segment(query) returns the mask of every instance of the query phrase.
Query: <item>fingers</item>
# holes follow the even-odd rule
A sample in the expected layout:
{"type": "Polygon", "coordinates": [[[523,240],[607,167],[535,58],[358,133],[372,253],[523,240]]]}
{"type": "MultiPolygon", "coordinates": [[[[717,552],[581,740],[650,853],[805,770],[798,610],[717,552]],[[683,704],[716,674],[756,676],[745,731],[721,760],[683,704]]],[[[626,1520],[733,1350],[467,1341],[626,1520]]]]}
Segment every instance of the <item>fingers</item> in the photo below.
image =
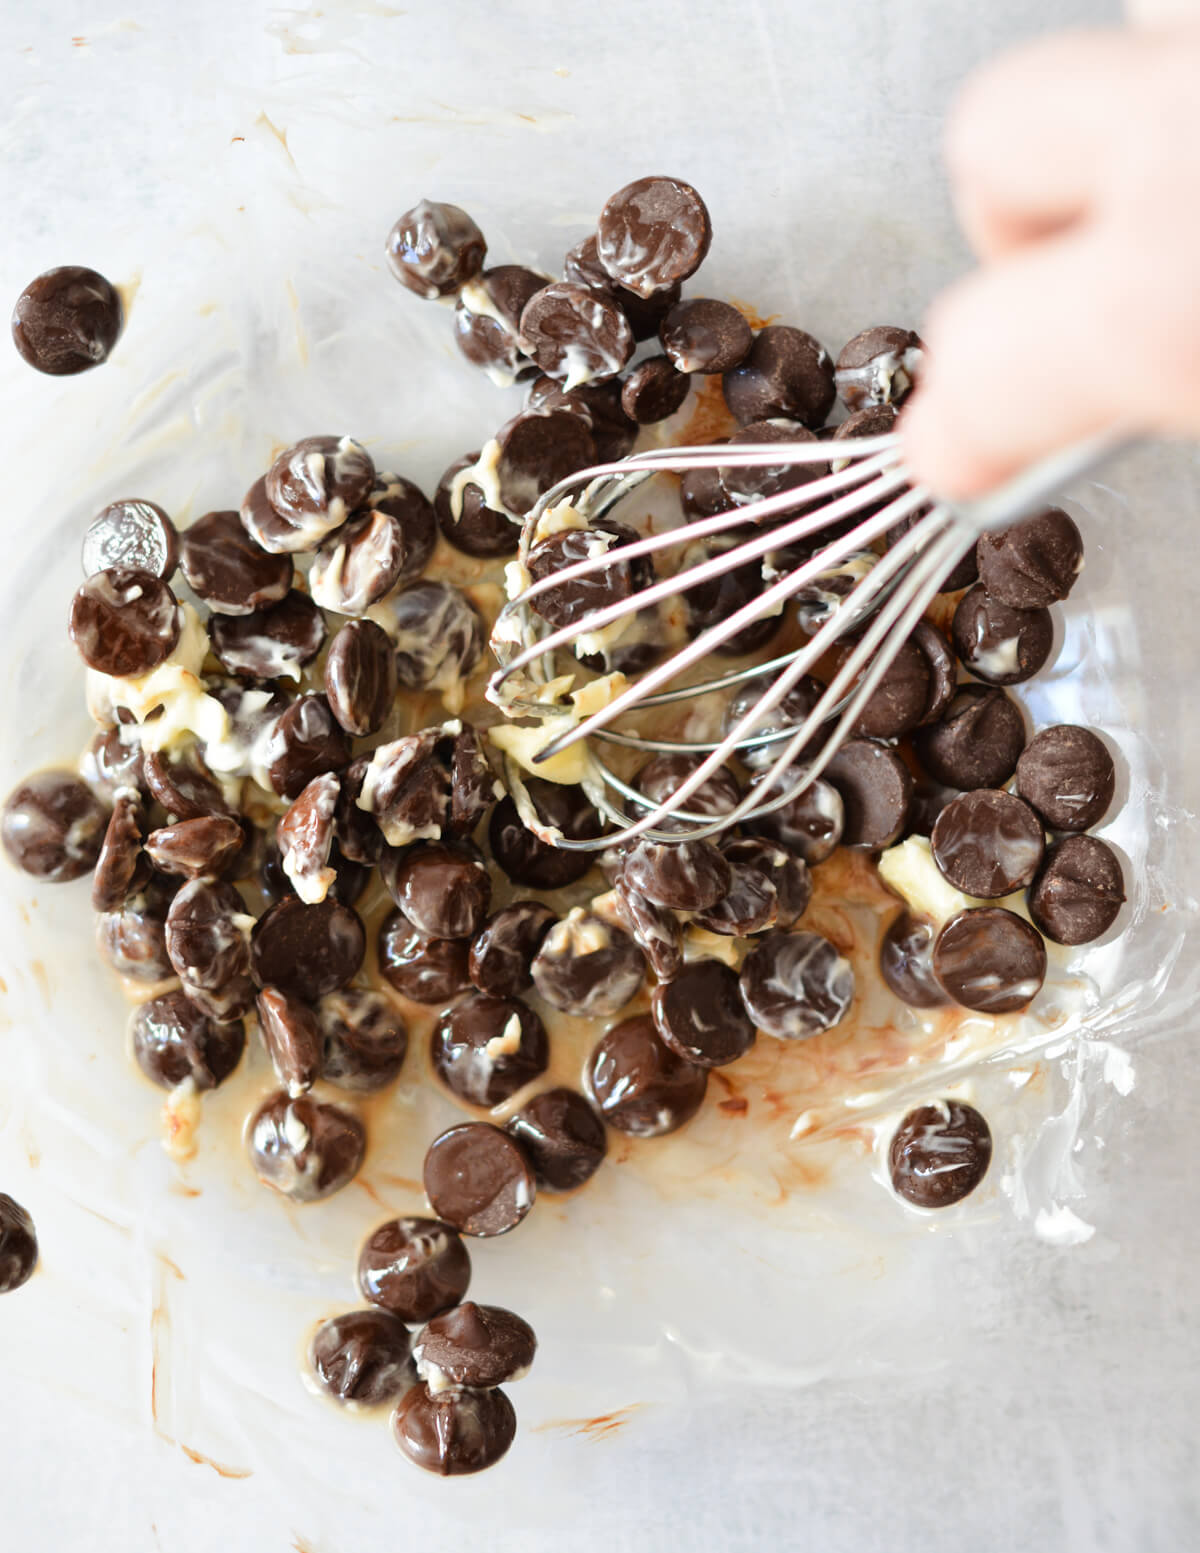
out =
{"type": "Polygon", "coordinates": [[[899,422],[915,477],[939,494],[951,498],[975,495],[1040,457],[1076,439],[1104,430],[1122,417],[1127,401],[1118,344],[1127,336],[1111,288],[1111,265],[1102,240],[1090,232],[1051,239],[970,275],[941,296],[921,329],[928,348],[921,382],[899,422]]]}
{"type": "Polygon", "coordinates": [[[1114,30],[1057,34],[1011,52],[972,75],[949,113],[946,135],[946,158],[959,219],[973,248],[983,257],[995,257],[1020,245],[1067,229],[1088,211],[1110,153],[1125,131],[1126,117],[1121,108],[1132,92],[1130,35],[1114,30]]]}

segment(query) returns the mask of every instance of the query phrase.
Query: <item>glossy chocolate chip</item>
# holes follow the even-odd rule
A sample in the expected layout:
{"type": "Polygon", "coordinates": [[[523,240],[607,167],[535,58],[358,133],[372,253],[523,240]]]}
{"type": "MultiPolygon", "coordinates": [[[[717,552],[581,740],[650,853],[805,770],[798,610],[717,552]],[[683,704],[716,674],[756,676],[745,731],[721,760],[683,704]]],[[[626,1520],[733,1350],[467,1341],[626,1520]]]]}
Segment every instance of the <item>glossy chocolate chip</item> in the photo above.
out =
{"type": "Polygon", "coordinates": [[[465,939],[430,939],[421,934],[399,909],[391,913],[381,925],[378,944],[379,971],[397,992],[415,1001],[428,1004],[441,1004],[469,988],[471,984],[468,972],[469,942],[465,939]]]}
{"type": "Polygon", "coordinates": [[[251,938],[251,969],[259,987],[274,986],[310,1003],[346,984],[360,967],[366,946],[362,922],[351,908],[329,899],[310,905],[295,897],[285,897],[267,911],[254,927],[251,938]]]}
{"type": "Polygon", "coordinates": [[[426,300],[452,295],[481,272],[486,252],[486,242],[482,233],[469,215],[457,205],[423,199],[399,217],[389,232],[386,244],[386,255],[392,274],[408,289],[426,300]]]}
{"type": "Polygon", "coordinates": [[[705,1068],[723,1067],[744,1055],[755,1043],[756,1031],[740,995],[738,973],[723,962],[713,959],[696,959],[685,965],[671,982],[654,987],[651,998],[652,1016],[659,1036],[668,1047],[686,1060],[705,1068]]]}
{"type": "Polygon", "coordinates": [[[569,390],[544,373],[532,381],[527,397],[526,409],[544,408],[567,409],[584,419],[591,430],[598,461],[609,462],[625,457],[632,449],[637,433],[637,427],[624,412],[621,403],[622,384],[619,379],[579,386],[569,390]]]}
{"type": "Polygon", "coordinates": [[[468,969],[472,983],[482,992],[497,998],[513,998],[532,987],[531,965],[533,958],[557,916],[551,908],[535,900],[518,900],[488,918],[471,942],[468,969]]]}
{"type": "Polygon", "coordinates": [[[336,880],[336,871],[330,864],[334,838],[335,813],[340,793],[340,782],[336,775],[327,772],[309,782],[277,823],[276,836],[281,868],[300,899],[309,905],[322,901],[336,880]]]}
{"type": "Polygon", "coordinates": [[[1025,728],[1021,710],[1001,689],[976,685],[962,685],[938,721],[916,731],[913,747],[926,771],[935,781],[960,790],[1003,787],[1013,774],[1025,744],[1025,728]]]}
{"type": "Polygon", "coordinates": [[[949,920],[938,933],[933,952],[933,970],[941,986],[957,1004],[990,1015],[1013,1012],[1025,1008],[1042,987],[1047,965],[1045,945],[1037,931],[1022,918],[998,906],[966,909],[949,920]]]}
{"type": "Polygon", "coordinates": [[[623,383],[621,403],[625,413],[639,425],[653,424],[666,419],[680,409],[687,397],[690,387],[689,377],[677,370],[667,356],[654,356],[644,360],[631,371],[623,383]]]}
{"type": "Polygon", "coordinates": [[[228,673],[256,679],[299,678],[300,670],[315,658],[324,642],[326,630],[321,612],[307,595],[292,589],[278,602],[246,614],[213,616],[208,623],[213,653],[228,673]]]}
{"type": "Polygon", "coordinates": [[[245,1047],[245,1029],[241,1019],[220,1024],[206,1015],[182,990],[172,990],[138,1005],[130,1018],[130,1038],[134,1058],[145,1076],[164,1089],[173,1089],[188,1080],[200,1091],[218,1087],[236,1069],[245,1047]]]}
{"type": "Polygon", "coordinates": [[[104,840],[109,814],[82,779],[69,771],[49,770],[32,774],[7,796],[0,821],[0,837],[9,860],[25,873],[48,882],[66,882],[80,877],[94,868],[104,840]]]}
{"type": "Polygon", "coordinates": [[[303,695],[279,715],[265,743],[265,764],[272,788],[280,796],[291,800],[297,797],[314,777],[342,769],[350,760],[350,740],[334,717],[325,695],[303,695]]]}
{"type": "Polygon", "coordinates": [[[521,350],[520,321],[524,307],[531,297],[546,285],[546,276],[517,264],[486,268],[463,288],[455,309],[453,326],[456,343],[467,360],[488,372],[494,382],[501,386],[511,384],[517,374],[530,365],[521,350]]]}
{"type": "Polygon", "coordinates": [[[152,983],[164,980],[174,974],[166,949],[165,936],[165,918],[169,900],[152,885],[147,891],[126,901],[120,910],[99,915],[96,922],[96,941],[102,955],[118,974],[139,983],[152,983]]]}
{"type": "Polygon", "coordinates": [[[418,1334],[412,1351],[420,1376],[435,1388],[435,1395],[450,1386],[488,1389],[525,1376],[532,1365],[537,1346],[534,1331],[523,1319],[502,1307],[477,1305],[469,1301],[431,1320],[418,1334]]]}
{"type": "Polygon", "coordinates": [[[1115,852],[1099,838],[1083,835],[1069,835],[1054,843],[1046,852],[1045,861],[1028,895],[1029,912],[1036,926],[1055,942],[1073,946],[1090,942],[1106,933],[1116,919],[1125,898],[1123,871],[1115,852]]]}
{"type": "Polygon", "coordinates": [[[372,1407],[397,1400],[417,1382],[416,1371],[411,1358],[411,1340],[405,1324],[389,1312],[375,1308],[348,1312],[321,1323],[312,1337],[308,1354],[310,1370],[322,1390],[341,1403],[356,1407],[372,1407]]]}
{"type": "Polygon", "coordinates": [[[702,199],[691,185],[671,177],[650,175],[626,185],[606,201],[597,224],[597,257],[611,279],[644,297],[684,281],[697,270],[708,252],[712,235],[710,216],[702,199]]]}
{"type": "Polygon", "coordinates": [[[151,794],[174,821],[195,819],[210,815],[228,815],[229,809],[221,788],[197,753],[171,761],[164,752],[152,751],[144,756],[143,769],[146,784],[151,794]]]}
{"type": "Polygon", "coordinates": [[[1041,863],[1044,847],[1042,824],[1031,808],[1018,797],[1003,790],[981,789],[954,797],[942,811],[934,825],[931,837],[932,855],[940,871],[949,882],[968,896],[996,899],[1031,883],[1041,863]]]}
{"type": "Polygon", "coordinates": [[[165,938],[168,957],[186,992],[214,1017],[223,1020],[240,1017],[253,1003],[253,991],[249,977],[250,954],[246,931],[248,916],[240,895],[232,885],[204,876],[185,883],[173,898],[166,919],[165,938]]]}
{"type": "Polygon", "coordinates": [[[823,425],[833,405],[835,394],[833,363],[820,343],[803,330],[781,325],[770,325],[758,333],[748,354],[740,364],[723,376],[723,390],[726,404],[741,425],[778,417],[797,420],[812,430],[823,425]]]}
{"type": "Polygon", "coordinates": [[[695,915],[696,924],[708,931],[731,936],[746,936],[758,933],[772,926],[792,927],[806,910],[812,895],[812,879],[807,866],[800,856],[760,837],[724,837],[720,847],[733,872],[733,882],[725,897],[709,910],[695,915]]]}
{"type": "Polygon", "coordinates": [[[1078,528],[1068,514],[1053,506],[1004,530],[983,534],[977,542],[976,559],[981,583],[990,598],[1015,610],[1037,610],[1067,598],[1083,567],[1083,544],[1078,528]]]}
{"type": "Polygon", "coordinates": [[[1112,757],[1101,739],[1090,730],[1076,725],[1055,725],[1035,735],[1016,762],[1017,791],[1054,831],[1081,832],[1101,823],[1111,806],[1115,788],[1115,769],[1112,757]]]}
{"type": "Polygon", "coordinates": [[[662,982],[677,974],[683,963],[683,926],[680,918],[668,908],[658,905],[639,892],[622,873],[618,872],[613,882],[613,898],[619,918],[645,957],[655,977],[662,982]]]}
{"type": "Polygon", "coordinates": [[[456,1305],[464,1296],[471,1280],[470,1256],[458,1232],[447,1223],[424,1217],[401,1217],[386,1222],[375,1229],[363,1244],[358,1263],[358,1285],[367,1300],[408,1323],[422,1323],[456,1305]]]}
{"type": "Polygon", "coordinates": [[[447,469],[437,487],[434,503],[438,526],[448,542],[457,549],[472,556],[487,558],[515,554],[520,542],[521,526],[504,512],[488,506],[483,488],[473,480],[459,478],[465,469],[475,470],[480,454],[476,452],[464,455],[447,469]]]}
{"type": "Polygon", "coordinates": [[[38,1246],[36,1232],[31,1215],[8,1194],[0,1193],[0,1294],[13,1292],[28,1281],[36,1268],[38,1257],[38,1246]]]}
{"type": "Polygon", "coordinates": [[[537,1191],[532,1170],[520,1146],[505,1132],[487,1123],[473,1122],[451,1128],[439,1135],[428,1148],[423,1168],[424,1189],[435,1214],[464,1233],[485,1238],[502,1234],[516,1227],[531,1209],[537,1191]]]}
{"type": "Polygon", "coordinates": [[[836,390],[850,413],[882,405],[901,406],[912,390],[918,377],[923,353],[920,337],[912,330],[891,326],[875,326],[862,331],[847,342],[839,354],[835,370],[836,390]]]}
{"type": "Polygon", "coordinates": [[[929,1008],[943,1006],[950,1001],[934,976],[932,964],[932,952],[937,929],[929,920],[902,910],[889,925],[880,944],[879,966],[884,982],[894,994],[910,1007],[929,1008]]]}
{"type": "Polygon", "coordinates": [[[366,1138],[362,1122],[350,1112],[306,1094],[295,1098],[281,1091],[268,1097],[250,1119],[247,1129],[247,1144],[253,1166],[260,1180],[296,1203],[308,1203],[326,1198],[344,1187],[356,1175],[365,1154],[366,1138]]]}
{"type": "Polygon", "coordinates": [[[588,1181],[602,1163],[608,1148],[604,1125],[584,1096],[569,1088],[559,1087],[544,1092],[534,1097],[508,1120],[507,1129],[518,1141],[532,1163],[539,1188],[555,1191],[573,1190],[588,1181]]]}
{"type": "Polygon", "coordinates": [[[236,511],[213,511],[196,520],[184,533],[180,549],[181,568],[188,585],[217,615],[244,616],[282,601],[291,587],[295,568],[290,556],[269,554],[250,537],[236,511]]]}
{"type": "Polygon", "coordinates": [[[428,563],[436,541],[436,524],[431,504],[412,482],[386,475],[373,491],[368,504],[320,544],[308,576],[312,599],[323,609],[350,616],[359,616],[397,587],[403,587],[417,581],[428,563]]]}
{"type": "Polygon", "coordinates": [[[911,773],[895,750],[872,740],[854,738],[843,745],[824,769],[824,777],[840,794],[844,808],[843,845],[861,850],[881,850],[896,841],[904,827],[913,785],[911,773]]]}
{"type": "Polygon", "coordinates": [[[944,1208],[963,1199],[977,1187],[986,1174],[992,1154],[992,1138],[984,1117],[971,1106],[955,1101],[942,1101],[914,1109],[905,1116],[889,1146],[889,1167],[893,1188],[903,1199],[920,1208],[944,1208]]]}
{"type": "Polygon", "coordinates": [[[463,592],[448,583],[422,582],[389,597],[378,606],[377,619],[391,639],[396,652],[397,674],[402,685],[415,690],[454,690],[475,668],[483,652],[485,633],[481,618],[463,592]]]}
{"type": "Polygon", "coordinates": [[[954,649],[964,667],[977,678],[990,684],[1007,685],[1027,681],[1040,671],[1049,656],[1053,641],[1052,617],[1047,609],[1014,610],[989,597],[981,584],[977,584],[964,595],[955,612],[952,628],[954,649]]]}
{"type": "Polygon", "coordinates": [[[919,720],[922,725],[937,721],[951,702],[957,689],[957,665],[949,644],[940,631],[926,620],[921,620],[913,630],[910,641],[925,657],[929,675],[929,694],[923,714],[919,720]]]}
{"type": "Polygon", "coordinates": [[[324,435],[305,438],[278,454],[265,477],[265,495],[277,517],[292,529],[286,545],[277,541],[274,548],[294,551],[311,550],[367,500],[375,484],[376,472],[369,453],[351,438],[324,435]]]}
{"type": "Polygon", "coordinates": [[[651,1015],[633,1015],[610,1028],[593,1049],[585,1071],[586,1087],[606,1124],[635,1137],[658,1137],[679,1129],[696,1114],[702,1104],[708,1081],[708,1071],[681,1057],[662,1042],[651,1015]]]}
{"type": "Polygon", "coordinates": [[[663,318],[678,299],[681,290],[678,283],[643,296],[615,282],[600,262],[596,235],[592,234],[570,249],[564,257],[563,280],[603,293],[618,304],[628,321],[636,342],[646,340],[654,336],[663,318]]]}
{"type": "Polygon", "coordinates": [[[555,628],[575,624],[590,612],[629,598],[653,581],[653,569],[646,558],[624,561],[618,555],[622,546],[634,542],[639,537],[634,530],[614,519],[599,519],[588,529],[564,529],[531,547],[528,558],[528,571],[533,582],[540,582],[577,563],[612,554],[613,559],[589,573],[557,585],[534,597],[529,606],[555,628]]]}
{"type": "Polygon", "coordinates": [[[73,375],[105,362],[116,343],[123,325],[123,307],[117,291],[106,278],[88,267],[70,265],[49,269],[30,282],[18,296],[11,319],[12,338],[19,353],[33,368],[50,375],[73,375]]]}
{"type": "Polygon", "coordinates": [[[957,790],[935,782],[918,780],[914,785],[906,823],[906,833],[929,837],[938,817],[947,804],[958,795],[957,790]]]}
{"type": "Polygon", "coordinates": [[[562,480],[596,462],[595,445],[587,422],[573,411],[545,406],[534,410],[527,410],[510,419],[496,433],[495,474],[502,506],[508,512],[522,517],[532,509],[541,496],[562,480]]]}
{"type": "MultiPolygon", "coordinates": [[[[910,640],[901,643],[895,656],[853,724],[852,733],[859,738],[892,739],[915,728],[923,719],[932,698],[931,672],[928,657],[914,641],[910,640]]],[[[854,650],[854,643],[834,650],[834,662],[840,669],[854,650]]],[[[872,660],[868,658],[867,666],[851,685],[851,690],[856,689],[860,679],[872,667],[872,660]]]]}
{"type": "Polygon", "coordinates": [[[397,859],[395,870],[384,876],[396,903],[420,933],[430,938],[472,938],[482,925],[490,900],[490,878],[482,859],[470,851],[434,842],[425,842],[413,847],[397,859]]]}
{"type": "Polygon", "coordinates": [[[704,840],[683,840],[668,842],[652,842],[641,836],[630,844],[622,863],[622,872],[630,888],[655,904],[674,910],[700,910],[713,905],[726,893],[731,882],[731,872],[727,861],[712,843],[704,840]]]}
{"type": "Polygon", "coordinates": [[[461,1099],[478,1106],[498,1106],[544,1072],[549,1060],[549,1043],[542,1021],[529,1006],[517,998],[495,997],[475,990],[444,1012],[431,1034],[430,1050],[433,1067],[450,1090],[461,1099]]]}
{"type": "Polygon", "coordinates": [[[266,1050],[279,1081],[292,1096],[310,1089],[322,1073],[322,1043],[314,1011],[297,997],[278,988],[267,986],[259,992],[256,1003],[259,1028],[266,1050]]]}
{"type": "Polygon", "coordinates": [[[317,1027],[322,1049],[322,1076],[331,1083],[356,1092],[375,1092],[393,1082],[402,1068],[408,1049],[408,1030],[401,1015],[386,995],[376,990],[349,986],[324,995],[316,1006],[317,1027]]]}
{"type": "MultiPolygon", "coordinates": [[[[634,778],[633,786],[656,806],[672,800],[684,781],[702,764],[703,757],[681,751],[659,753],[640,769],[634,778]]],[[[677,806],[680,810],[708,819],[723,816],[736,807],[742,795],[737,779],[727,766],[712,772],[685,800],[680,799],[677,806]]],[[[675,821],[668,817],[656,825],[656,829],[679,829],[684,832],[691,827],[688,821],[675,821]]]]}
{"type": "MultiPolygon", "coordinates": [[[[842,839],[846,821],[846,809],[841,792],[828,781],[818,778],[810,783],[798,796],[765,813],[746,818],[741,825],[748,834],[774,843],[813,866],[829,857],[842,839]]],[[[793,767],[786,770],[776,783],[764,783],[765,772],[752,777],[750,786],[762,802],[786,790],[799,779],[802,769],[793,767]]]]}
{"type": "Polygon", "coordinates": [[[418,1467],[441,1476],[472,1474],[492,1466],[504,1456],[515,1438],[516,1420],[512,1405],[500,1389],[478,1391],[455,1387],[433,1395],[427,1386],[417,1385],[400,1400],[392,1419],[393,1435],[401,1452],[418,1467]]]}
{"type": "Polygon", "coordinates": [[[152,573],[117,565],[92,575],[75,593],[70,609],[68,629],[72,641],[87,667],[109,676],[134,678],[147,674],[167,659],[178,644],[183,616],[168,585],[152,573]]]}
{"type": "Polygon", "coordinates": [[[379,731],[391,709],[396,695],[397,677],[395,657],[391,642],[384,631],[371,620],[351,620],[338,631],[327,654],[324,673],[325,692],[332,713],[344,731],[356,736],[366,736],[379,731]]]}
{"type": "MultiPolygon", "coordinates": [[[[719,484],[728,506],[739,507],[790,491],[795,491],[828,472],[824,465],[796,462],[785,458],[775,465],[743,467],[731,462],[718,467],[719,484]]],[[[774,417],[745,425],[728,444],[731,448],[777,444],[813,443],[817,440],[809,429],[796,420],[774,417]]],[[[799,496],[787,514],[803,504],[799,496]]]]}
{"type": "MultiPolygon", "coordinates": [[[[685,520],[691,522],[714,516],[727,510],[730,504],[726,496],[720,479],[719,466],[714,460],[713,465],[691,470],[682,475],[679,485],[680,506],[685,520]]],[[[728,442],[728,438],[714,440],[713,448],[728,442]]]]}
{"type": "Polygon", "coordinates": [[[86,782],[110,802],[120,789],[132,789],[148,797],[143,768],[143,753],[135,725],[118,724],[100,730],[92,738],[80,762],[80,770],[86,782]]]}
{"type": "Polygon", "coordinates": [[[92,520],[85,533],[81,551],[82,570],[86,578],[115,567],[145,571],[168,583],[179,561],[179,541],[174,525],[160,506],[146,499],[122,499],[109,504],[92,520]]]}
{"type": "MultiPolygon", "coordinates": [[[[522,823],[512,798],[504,798],[494,809],[488,826],[489,848],[494,859],[511,881],[528,888],[548,890],[560,888],[579,880],[587,873],[595,858],[590,851],[568,851],[542,841],[522,823]]],[[[581,788],[530,778],[525,782],[531,801],[543,824],[558,829],[567,840],[596,839],[602,832],[604,822],[581,788]]]]}
{"type": "Polygon", "coordinates": [[[117,910],[129,895],[147,884],[151,871],[150,859],[143,854],[142,845],[145,829],[145,818],[139,796],[120,792],[115,800],[93,875],[92,906],[97,913],[117,910]]]}
{"type": "Polygon", "coordinates": [[[222,875],[243,849],[245,834],[239,822],[230,816],[206,815],[160,827],[146,836],[145,851],[156,869],[163,873],[184,878],[196,878],[204,874],[222,875]]]}
{"type": "Polygon", "coordinates": [[[634,350],[633,333],[621,307],[600,292],[565,281],[551,282],[532,296],[521,313],[520,328],[523,349],[541,370],[554,378],[563,379],[571,386],[614,378],[628,362],[634,350]]]}
{"type": "Polygon", "coordinates": [[[831,942],[815,933],[774,931],[759,939],[743,961],[739,983],[746,1010],[759,1030],[781,1039],[806,1039],[841,1022],[853,1001],[855,982],[852,968],[831,942]]]}
{"type": "Polygon", "coordinates": [[[598,1017],[618,1012],[637,994],[645,975],[645,959],[634,941],[622,928],[583,908],[576,908],[550,929],[530,967],[537,992],[550,1004],[565,1013],[598,1017]]]}
{"type": "Polygon", "coordinates": [[[753,342],[753,335],[749,324],[737,308],[726,302],[704,298],[689,298],[676,303],[666,315],[660,327],[659,336],[665,353],[680,373],[716,374],[730,371],[741,363],[749,353],[753,342]]]}

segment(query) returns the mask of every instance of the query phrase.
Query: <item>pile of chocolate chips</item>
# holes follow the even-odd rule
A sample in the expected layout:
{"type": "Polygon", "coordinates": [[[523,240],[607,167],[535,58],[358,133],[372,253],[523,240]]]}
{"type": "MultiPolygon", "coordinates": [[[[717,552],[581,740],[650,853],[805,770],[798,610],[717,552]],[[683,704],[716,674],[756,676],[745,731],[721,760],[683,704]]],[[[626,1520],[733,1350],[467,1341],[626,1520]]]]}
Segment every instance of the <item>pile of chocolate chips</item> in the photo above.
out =
{"type": "MultiPolygon", "coordinates": [[[[843,1022],[854,1002],[854,974],[833,943],[802,926],[816,868],[841,844],[872,854],[933,827],[936,864],[974,901],[1029,884],[1033,921],[1064,943],[1086,942],[1122,888],[1098,868],[1109,849],[1083,832],[1107,807],[1095,738],[1082,729],[1048,730],[1026,748],[1022,714],[999,686],[1030,677],[1049,653],[1048,603],[1066,595],[1082,554],[1070,519],[1055,511],[986,541],[945,583],[963,589],[950,642],[924,621],[862,714],[853,738],[802,798],[710,841],[647,842],[606,853],[591,903],[569,909],[559,893],[588,876],[594,855],[554,849],[527,828],[492,767],[486,740],[460,717],[386,738],[385,727],[429,691],[454,702],[481,661],[487,625],[463,590],[427,574],[439,532],[454,549],[488,560],[516,552],[522,516],[563,475],[631,450],[639,426],[678,411],[696,374],[718,375],[741,441],[852,436],[888,428],[919,370],[920,343],[910,330],[882,326],[855,336],[834,363],[812,335],[783,324],[754,329],[728,302],[680,295],[710,246],[710,217],[695,190],[673,178],[642,178],[607,201],[594,234],[567,254],[560,282],[519,266],[486,267],[483,235],[457,207],[423,202],[396,222],[387,246],[396,276],[424,298],[456,296],[455,335],[465,356],[501,383],[530,379],[526,408],[445,472],[432,502],[348,437],[311,436],[282,451],[236,509],[205,514],[182,533],[153,501],[114,501],[89,526],[68,629],[89,671],[89,703],[100,724],[81,769],[37,772],[9,795],[0,824],[8,857],[40,880],[92,876],[100,952],[147,995],[132,1014],[132,1050],[142,1072],[177,1098],[217,1087],[238,1067],[250,1018],[278,1077],[246,1130],[252,1163],[262,1181],[297,1203],[324,1199],[354,1178],[367,1138],[355,1100],[396,1080],[409,1047],[404,1000],[437,1007],[431,1062],[448,1092],[477,1111],[522,1101],[503,1126],[470,1119],[432,1140],[423,1179],[433,1218],[389,1221],[363,1246],[358,1282],[371,1307],[332,1318],[315,1335],[309,1358],[319,1385],[346,1403],[393,1403],[397,1443],[417,1464],[442,1473],[479,1470],[508,1449],[515,1420],[501,1389],[533,1359],[534,1335],[515,1314],[462,1301],[471,1269],[463,1238],[511,1231],[543,1192],[581,1187],[606,1157],[606,1126],[643,1139],[679,1129],[701,1108],[710,1070],[737,1061],[760,1036],[804,1040],[843,1022]],[[525,1091],[547,1072],[556,1011],[599,1022],[582,1087],[525,1091]],[[395,906],[378,931],[379,987],[363,975],[367,931],[355,908],[375,870],[395,906]],[[697,948],[696,929],[731,940],[734,964],[697,948]],[[529,895],[490,909],[499,875],[529,895]],[[850,418],[827,425],[839,393],[850,418]],[[1068,833],[1045,849],[1041,826],[1068,833]]],[[[1022,1007],[1040,986],[1038,932],[1002,907],[970,905],[940,932],[903,913],[885,940],[881,974],[909,1004],[1022,1007]],[[994,1001],[998,973],[1012,1002],[994,1001]]],[[[948,1101],[906,1117],[891,1150],[896,1192],[923,1207],[954,1202],[983,1178],[991,1148],[986,1122],[969,1108],[948,1101]]],[[[682,518],[704,517],[808,474],[714,470],[681,482],[682,518]]],[[[604,822],[581,788],[529,778],[527,792],[542,821],[574,839],[602,837],[604,822]]],[[[654,575],[616,556],[592,590],[568,584],[540,596],[547,618],[560,625],[654,575]]],[[[764,779],[764,747],[704,783],[688,809],[719,816],[764,779]]],[[[687,599],[694,635],[761,590],[753,567],[687,599]]],[[[654,756],[633,779],[655,803],[695,768],[679,754],[654,756]]],[[[588,665],[636,672],[664,649],[650,621],[633,649],[618,642],[588,665]]],[[[535,546],[529,570],[543,577],[578,558],[571,530],[535,546]]],[[[806,679],[761,734],[807,713],[822,684],[806,679]]],[[[757,653],[783,625],[778,615],[744,629],[729,650],[757,653]]],[[[837,600],[837,578],[801,605],[806,630],[837,600]]],[[[615,552],[634,532],[605,519],[615,552]]]]}

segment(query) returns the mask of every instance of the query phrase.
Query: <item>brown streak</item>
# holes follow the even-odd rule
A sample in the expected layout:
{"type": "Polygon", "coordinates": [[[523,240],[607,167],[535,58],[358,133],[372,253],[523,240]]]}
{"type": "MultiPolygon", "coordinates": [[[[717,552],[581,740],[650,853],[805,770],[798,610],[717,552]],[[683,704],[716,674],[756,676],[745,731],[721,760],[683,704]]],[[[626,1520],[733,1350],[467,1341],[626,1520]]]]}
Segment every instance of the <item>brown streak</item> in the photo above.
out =
{"type": "Polygon", "coordinates": [[[221,1463],[196,1450],[180,1443],[180,1448],[187,1457],[195,1463],[208,1466],[220,1476],[229,1479],[246,1479],[253,1475],[253,1470],[232,1467],[221,1463]]]}

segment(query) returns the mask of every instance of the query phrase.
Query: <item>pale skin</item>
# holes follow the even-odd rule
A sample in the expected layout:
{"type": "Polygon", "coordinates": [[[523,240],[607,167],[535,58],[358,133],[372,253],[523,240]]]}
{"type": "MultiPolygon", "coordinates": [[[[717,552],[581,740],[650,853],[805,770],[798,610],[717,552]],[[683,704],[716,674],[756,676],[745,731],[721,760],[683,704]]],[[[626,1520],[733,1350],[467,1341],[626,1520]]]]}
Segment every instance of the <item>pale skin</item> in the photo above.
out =
{"type": "Polygon", "coordinates": [[[923,378],[900,422],[915,477],[946,497],[966,497],[992,487],[1022,467],[1076,440],[1111,429],[1132,435],[1200,437],[1200,3],[1153,4],[1131,7],[1131,26],[1050,35],[1008,53],[969,78],[951,110],[946,128],[946,163],[957,214],[979,265],[935,300],[921,329],[928,353],[923,378]]]}

